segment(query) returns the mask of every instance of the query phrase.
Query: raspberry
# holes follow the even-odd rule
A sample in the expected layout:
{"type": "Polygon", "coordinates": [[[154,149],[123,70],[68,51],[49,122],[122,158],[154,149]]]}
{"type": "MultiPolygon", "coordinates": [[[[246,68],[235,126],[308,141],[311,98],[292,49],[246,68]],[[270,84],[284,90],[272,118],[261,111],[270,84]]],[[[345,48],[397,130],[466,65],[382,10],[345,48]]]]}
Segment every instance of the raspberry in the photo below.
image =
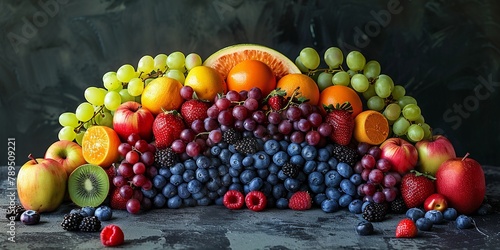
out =
{"type": "Polygon", "coordinates": [[[246,205],[250,210],[255,211],[261,211],[266,207],[267,203],[267,199],[264,193],[260,191],[255,190],[250,192],[246,195],[245,200],[246,205]]]}
{"type": "Polygon", "coordinates": [[[223,199],[223,204],[229,209],[240,209],[243,207],[244,203],[244,197],[242,193],[236,190],[230,190],[226,192],[223,199]]]}
{"type": "Polygon", "coordinates": [[[116,226],[117,225],[110,224],[103,228],[103,229],[100,234],[101,243],[105,246],[116,246],[120,245],[124,243],[124,234],[120,227],[116,226]]]}
{"type": "Polygon", "coordinates": [[[307,210],[311,208],[312,204],[312,199],[310,195],[307,191],[298,191],[291,196],[289,200],[289,208],[293,210],[307,210]]]}

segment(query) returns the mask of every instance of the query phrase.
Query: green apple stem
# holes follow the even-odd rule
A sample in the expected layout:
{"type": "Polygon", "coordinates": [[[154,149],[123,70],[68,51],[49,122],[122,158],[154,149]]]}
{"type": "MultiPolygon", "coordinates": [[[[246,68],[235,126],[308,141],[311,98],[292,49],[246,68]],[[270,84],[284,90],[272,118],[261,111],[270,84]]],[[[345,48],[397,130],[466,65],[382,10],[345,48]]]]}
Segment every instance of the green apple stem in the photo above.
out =
{"type": "Polygon", "coordinates": [[[467,152],[466,155],[462,158],[462,162],[463,161],[471,154],[467,152]]]}
{"type": "Polygon", "coordinates": [[[32,160],[37,164],[38,164],[38,163],[35,157],[31,154],[30,155],[29,153],[28,158],[32,160]]]}

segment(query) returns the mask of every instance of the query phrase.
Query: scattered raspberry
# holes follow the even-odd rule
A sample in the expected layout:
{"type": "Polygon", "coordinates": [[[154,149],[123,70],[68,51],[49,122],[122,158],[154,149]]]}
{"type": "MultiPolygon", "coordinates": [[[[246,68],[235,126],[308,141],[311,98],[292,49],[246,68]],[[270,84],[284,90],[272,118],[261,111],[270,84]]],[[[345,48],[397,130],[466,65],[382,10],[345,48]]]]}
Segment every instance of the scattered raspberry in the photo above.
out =
{"type": "Polygon", "coordinates": [[[312,199],[310,195],[307,191],[298,191],[291,196],[289,200],[289,208],[293,210],[307,210],[311,208],[312,204],[312,199]]]}
{"type": "Polygon", "coordinates": [[[110,224],[103,228],[103,229],[100,234],[101,242],[104,246],[116,246],[120,245],[124,243],[124,234],[121,228],[113,224],[110,224]]]}
{"type": "Polygon", "coordinates": [[[245,200],[246,205],[250,210],[255,211],[261,211],[266,207],[267,203],[267,199],[263,192],[259,191],[251,191],[246,195],[245,200]]]}
{"type": "Polygon", "coordinates": [[[230,190],[226,192],[223,199],[223,204],[229,209],[240,209],[243,207],[245,199],[244,200],[244,196],[240,191],[234,190],[230,190]]]}

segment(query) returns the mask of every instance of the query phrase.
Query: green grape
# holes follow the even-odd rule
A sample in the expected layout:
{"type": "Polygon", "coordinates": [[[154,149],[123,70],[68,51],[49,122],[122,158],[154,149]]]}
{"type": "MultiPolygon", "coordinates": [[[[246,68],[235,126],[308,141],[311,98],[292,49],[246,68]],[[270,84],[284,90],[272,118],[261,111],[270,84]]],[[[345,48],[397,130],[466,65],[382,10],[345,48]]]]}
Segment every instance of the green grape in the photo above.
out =
{"type": "Polygon", "coordinates": [[[349,69],[357,72],[363,69],[366,63],[366,60],[362,53],[361,53],[358,51],[352,51],[347,55],[346,59],[347,67],[348,65],[349,69]]]}
{"type": "Polygon", "coordinates": [[[172,53],[167,57],[167,64],[168,68],[172,69],[176,69],[180,70],[184,68],[185,64],[185,55],[181,52],[177,51],[172,53]]]}
{"type": "Polygon", "coordinates": [[[417,104],[417,103],[416,99],[410,96],[404,96],[398,99],[398,103],[402,109],[407,105],[410,104],[417,104]]]}
{"type": "Polygon", "coordinates": [[[185,66],[188,71],[197,66],[203,65],[202,64],[202,60],[200,56],[196,53],[191,53],[187,55],[185,61],[185,66]]]}
{"type": "Polygon", "coordinates": [[[300,59],[300,60],[305,67],[311,70],[317,69],[320,63],[320,57],[318,53],[315,49],[310,47],[306,47],[301,50],[299,55],[300,59]]]}
{"type": "Polygon", "coordinates": [[[133,66],[129,64],[124,64],[117,70],[116,75],[117,78],[120,82],[125,83],[129,82],[130,80],[131,79],[138,76],[138,75],[133,66]]]}
{"type": "Polygon", "coordinates": [[[91,104],[87,102],[83,102],[77,107],[75,113],[76,117],[79,121],[86,122],[90,120],[94,115],[94,106],[91,104]]]}
{"type": "Polygon", "coordinates": [[[385,117],[389,120],[394,121],[400,117],[401,113],[401,109],[398,104],[392,103],[388,105],[387,106],[383,113],[385,117]]]}
{"type": "Polygon", "coordinates": [[[82,140],[85,133],[85,130],[83,129],[79,129],[81,130],[77,133],[76,134],[75,140],[81,147],[82,143],[82,140]]]}
{"type": "Polygon", "coordinates": [[[393,124],[393,133],[396,135],[400,136],[405,135],[411,123],[402,116],[400,116],[393,124]]]}
{"type": "Polygon", "coordinates": [[[74,127],[68,126],[63,126],[65,127],[61,128],[58,134],[58,139],[61,140],[65,140],[72,141],[75,139],[76,135],[75,130],[74,132],[74,127]]]}
{"type": "Polygon", "coordinates": [[[358,92],[361,93],[365,92],[369,88],[370,84],[369,84],[368,80],[365,75],[361,74],[356,74],[353,76],[352,77],[350,82],[353,89],[358,92]]]}
{"type": "Polygon", "coordinates": [[[83,127],[84,129],[88,129],[94,125],[93,122],[89,122],[91,121],[84,123],[83,122],[83,127]]]}
{"type": "Polygon", "coordinates": [[[353,70],[349,69],[347,72],[350,77],[355,76],[353,75],[357,74],[357,72],[353,70]]]}
{"type": "Polygon", "coordinates": [[[128,93],[132,96],[137,96],[141,95],[144,89],[144,83],[142,79],[138,78],[132,78],[129,82],[127,87],[128,93]]]}
{"type": "Polygon", "coordinates": [[[366,101],[367,100],[371,98],[371,97],[376,96],[375,89],[373,84],[370,84],[368,89],[364,92],[362,94],[366,101]]]}
{"type": "Polygon", "coordinates": [[[420,125],[416,124],[413,124],[409,126],[407,130],[407,136],[410,141],[414,142],[418,142],[422,140],[424,138],[425,134],[424,130],[420,125]]]}
{"type": "Polygon", "coordinates": [[[155,62],[153,57],[149,55],[144,55],[146,56],[141,57],[138,63],[137,70],[138,72],[142,72],[142,75],[146,75],[151,73],[155,68],[155,62]]]}
{"type": "Polygon", "coordinates": [[[421,110],[417,104],[408,104],[402,109],[402,113],[404,117],[410,121],[416,121],[421,115],[421,110]]]}
{"type": "Polygon", "coordinates": [[[375,96],[370,97],[367,101],[367,107],[372,110],[380,111],[384,109],[385,105],[385,103],[384,99],[381,98],[375,95],[375,96]]]}
{"type": "Polygon", "coordinates": [[[364,65],[363,74],[369,79],[374,79],[378,77],[380,75],[381,71],[381,67],[379,63],[379,62],[372,60],[368,62],[367,62],[365,66],[364,65]]]}
{"type": "Polygon", "coordinates": [[[105,88],[109,91],[115,90],[122,86],[122,83],[118,80],[116,72],[107,72],[103,77],[103,83],[105,88]]]}
{"type": "Polygon", "coordinates": [[[167,68],[167,55],[165,54],[159,54],[155,56],[154,61],[154,67],[156,71],[158,71],[165,72],[167,68]]]}
{"type": "Polygon", "coordinates": [[[425,118],[421,115],[413,122],[417,124],[421,124],[425,123],[425,118]]]}
{"type": "Polygon", "coordinates": [[[343,62],[343,52],[337,47],[329,47],[324,53],[324,59],[325,63],[329,66],[330,69],[335,69],[339,67],[343,62]]]}
{"type": "Polygon", "coordinates": [[[71,112],[65,112],[60,115],[58,120],[59,120],[60,125],[64,127],[64,126],[77,127],[79,124],[79,122],[77,118],[76,117],[75,113],[71,112]]]}
{"type": "Polygon", "coordinates": [[[392,80],[389,76],[383,74],[378,77],[374,84],[376,94],[380,97],[383,98],[388,98],[391,94],[394,87],[394,84],[392,80]]]}
{"type": "Polygon", "coordinates": [[[424,132],[424,138],[422,139],[431,139],[432,137],[432,130],[429,124],[425,123],[422,123],[421,126],[424,132]]]}
{"type": "Polygon", "coordinates": [[[405,88],[403,86],[399,85],[395,85],[393,89],[391,94],[393,99],[395,100],[399,100],[401,97],[405,96],[406,92],[405,88]]]}
{"type": "Polygon", "coordinates": [[[306,73],[310,71],[309,70],[306,66],[305,68],[304,64],[301,62],[300,57],[300,56],[298,56],[295,61],[296,66],[297,66],[302,73],[306,73]]]}
{"type": "Polygon", "coordinates": [[[90,103],[95,106],[100,106],[104,104],[104,97],[107,92],[107,90],[101,88],[93,87],[88,87],[84,92],[84,96],[86,100],[90,103]]]}
{"type": "Polygon", "coordinates": [[[348,86],[350,82],[350,76],[347,72],[343,71],[341,71],[336,73],[335,73],[332,78],[332,81],[333,85],[339,85],[348,86]]]}
{"type": "Polygon", "coordinates": [[[121,100],[121,95],[117,92],[113,91],[109,91],[106,95],[104,104],[107,109],[111,111],[113,111],[117,109],[121,103],[122,99],[121,100]]]}
{"type": "Polygon", "coordinates": [[[180,70],[170,69],[166,71],[166,76],[177,80],[181,83],[184,84],[185,80],[185,75],[180,70]]]}
{"type": "Polygon", "coordinates": [[[153,80],[155,79],[149,78],[145,80],[144,83],[144,87],[145,87],[153,80]]]}
{"type": "Polygon", "coordinates": [[[113,126],[113,115],[109,112],[103,112],[96,116],[96,123],[97,125],[106,126],[112,128],[113,126]]]}
{"type": "Polygon", "coordinates": [[[321,72],[318,76],[317,80],[317,84],[318,86],[320,91],[322,91],[326,88],[333,85],[332,83],[332,79],[333,75],[332,73],[325,72],[321,72]]]}

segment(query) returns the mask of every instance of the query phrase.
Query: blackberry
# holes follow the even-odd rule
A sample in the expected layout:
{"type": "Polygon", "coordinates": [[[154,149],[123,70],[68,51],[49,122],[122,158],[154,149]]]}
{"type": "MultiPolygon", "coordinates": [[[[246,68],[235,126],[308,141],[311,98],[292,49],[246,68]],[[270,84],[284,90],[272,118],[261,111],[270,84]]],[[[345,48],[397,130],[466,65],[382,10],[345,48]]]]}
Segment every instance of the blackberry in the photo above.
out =
{"type": "Polygon", "coordinates": [[[14,217],[14,220],[19,222],[21,214],[25,211],[26,211],[22,205],[16,205],[12,207],[9,206],[6,211],[6,218],[9,220],[11,220],[11,217],[14,217]]]}
{"type": "Polygon", "coordinates": [[[96,216],[89,216],[83,218],[79,226],[79,228],[81,231],[88,232],[96,232],[100,230],[101,228],[101,223],[97,218],[96,216]]]}
{"type": "Polygon", "coordinates": [[[390,203],[390,208],[391,212],[397,214],[401,214],[406,213],[407,208],[405,203],[404,202],[403,198],[400,196],[398,196],[395,200],[390,203]]]}
{"type": "Polygon", "coordinates": [[[234,148],[238,151],[242,153],[249,154],[253,154],[257,152],[258,144],[257,140],[253,137],[246,137],[239,140],[234,143],[234,148]]]}
{"type": "Polygon", "coordinates": [[[158,167],[162,168],[163,167],[168,167],[166,168],[173,166],[178,160],[177,155],[171,148],[168,148],[159,150],[161,149],[156,150],[155,155],[155,163],[158,167]]]}
{"type": "Polygon", "coordinates": [[[338,144],[334,144],[333,147],[333,155],[339,162],[343,162],[348,164],[352,166],[355,164],[358,159],[359,154],[358,156],[357,150],[347,146],[343,146],[338,144]]]}
{"type": "Polygon", "coordinates": [[[299,172],[299,166],[295,164],[289,163],[291,162],[286,162],[282,167],[283,174],[291,178],[294,178],[298,176],[299,172]]]}
{"type": "Polygon", "coordinates": [[[79,230],[79,227],[81,222],[83,218],[83,216],[78,213],[71,213],[65,215],[63,220],[61,223],[61,225],[64,230],[71,231],[75,231],[79,230]]]}
{"type": "Polygon", "coordinates": [[[239,140],[241,139],[242,135],[235,130],[236,129],[231,128],[227,130],[223,133],[223,141],[229,144],[234,144],[239,140]]]}
{"type": "Polygon", "coordinates": [[[372,222],[378,222],[383,221],[387,213],[388,208],[386,204],[372,202],[366,206],[364,210],[362,215],[365,220],[372,222]]]}

